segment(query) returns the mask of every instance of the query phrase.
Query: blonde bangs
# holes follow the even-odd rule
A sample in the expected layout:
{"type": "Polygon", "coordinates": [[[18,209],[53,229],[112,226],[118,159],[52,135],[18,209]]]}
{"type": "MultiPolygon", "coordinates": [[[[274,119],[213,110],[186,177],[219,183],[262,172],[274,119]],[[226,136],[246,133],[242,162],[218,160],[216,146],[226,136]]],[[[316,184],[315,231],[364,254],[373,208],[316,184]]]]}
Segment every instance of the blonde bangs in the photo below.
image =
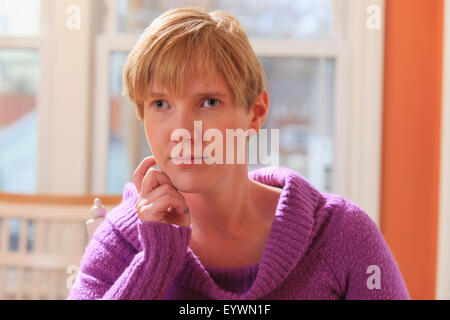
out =
{"type": "Polygon", "coordinates": [[[223,76],[233,96],[233,105],[238,106],[244,106],[248,108],[253,104],[257,96],[264,89],[264,76],[262,68],[237,20],[220,10],[214,11],[209,14],[199,9],[185,8],[179,8],[165,13],[158,18],[147,28],[134,48],[128,56],[123,73],[124,93],[136,104],[138,117],[143,121],[143,104],[148,98],[150,84],[153,79],[165,88],[170,96],[179,97],[183,91],[183,86],[192,74],[206,74],[211,77],[218,72],[223,76]]]}

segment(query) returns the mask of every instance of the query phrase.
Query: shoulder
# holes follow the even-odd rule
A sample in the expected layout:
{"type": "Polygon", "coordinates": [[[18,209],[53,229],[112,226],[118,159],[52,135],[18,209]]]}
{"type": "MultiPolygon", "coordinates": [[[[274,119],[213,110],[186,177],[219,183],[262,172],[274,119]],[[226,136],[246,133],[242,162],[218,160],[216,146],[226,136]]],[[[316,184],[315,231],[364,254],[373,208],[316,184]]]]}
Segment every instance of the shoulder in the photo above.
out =
{"type": "Polygon", "coordinates": [[[375,221],[371,218],[369,214],[358,205],[350,200],[342,196],[331,194],[323,193],[325,200],[323,209],[330,211],[333,216],[334,222],[338,224],[340,228],[344,228],[349,231],[354,230],[354,227],[362,228],[365,227],[371,228],[375,227],[377,228],[375,221]]]}
{"type": "Polygon", "coordinates": [[[373,219],[359,206],[353,202],[343,197],[325,194],[326,200],[321,213],[328,217],[326,227],[327,231],[320,248],[321,255],[333,271],[347,299],[408,299],[408,293],[398,265],[394,256],[380,229],[373,219]],[[371,282],[376,279],[376,286],[371,282]]]}
{"type": "Polygon", "coordinates": [[[322,193],[322,201],[316,215],[317,220],[322,220],[327,224],[328,238],[332,239],[333,243],[342,245],[352,243],[352,248],[356,250],[355,243],[368,242],[377,243],[384,241],[383,237],[379,228],[370,215],[357,204],[342,196],[334,194],[322,193]]]}
{"type": "Polygon", "coordinates": [[[341,196],[324,194],[325,201],[318,213],[326,223],[323,240],[322,253],[328,261],[340,266],[340,272],[355,270],[368,263],[380,265],[389,262],[395,263],[392,253],[381,231],[378,226],[368,213],[355,203],[341,196]]]}
{"type": "Polygon", "coordinates": [[[250,173],[248,176],[262,183],[277,187],[282,187],[283,191],[281,194],[279,206],[283,208],[288,207],[300,213],[295,216],[300,217],[307,216],[310,221],[314,224],[315,231],[318,232],[320,228],[325,228],[336,236],[342,237],[345,235],[354,237],[359,236],[361,232],[366,232],[377,235],[379,232],[377,225],[367,212],[355,203],[340,195],[323,192],[319,190],[308,180],[299,173],[289,168],[283,167],[265,167],[250,173]]]}

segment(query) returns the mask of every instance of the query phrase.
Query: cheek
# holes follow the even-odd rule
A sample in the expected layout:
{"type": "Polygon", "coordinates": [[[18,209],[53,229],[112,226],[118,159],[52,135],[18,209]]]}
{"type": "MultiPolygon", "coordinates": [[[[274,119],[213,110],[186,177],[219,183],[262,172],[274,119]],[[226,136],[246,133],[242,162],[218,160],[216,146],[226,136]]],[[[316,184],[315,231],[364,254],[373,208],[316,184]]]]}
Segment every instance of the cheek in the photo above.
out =
{"type": "Polygon", "coordinates": [[[226,133],[226,129],[231,129],[235,130],[237,129],[241,129],[245,130],[246,128],[246,123],[242,118],[234,117],[229,117],[231,118],[224,119],[224,120],[217,123],[217,129],[218,129],[222,132],[225,137],[226,133]]]}
{"type": "Polygon", "coordinates": [[[222,117],[219,121],[203,122],[207,124],[207,126],[203,125],[202,132],[204,133],[208,129],[216,129],[220,131],[222,135],[224,146],[225,144],[226,134],[226,130],[229,129],[235,131],[233,130],[241,129],[245,131],[247,127],[246,126],[246,122],[240,117],[235,116],[237,115],[229,115],[222,117]]]}
{"type": "Polygon", "coordinates": [[[154,153],[157,153],[161,148],[164,144],[168,144],[166,142],[170,137],[170,133],[168,137],[164,130],[164,128],[159,124],[152,121],[146,121],[145,124],[145,133],[147,140],[148,143],[154,153]]]}

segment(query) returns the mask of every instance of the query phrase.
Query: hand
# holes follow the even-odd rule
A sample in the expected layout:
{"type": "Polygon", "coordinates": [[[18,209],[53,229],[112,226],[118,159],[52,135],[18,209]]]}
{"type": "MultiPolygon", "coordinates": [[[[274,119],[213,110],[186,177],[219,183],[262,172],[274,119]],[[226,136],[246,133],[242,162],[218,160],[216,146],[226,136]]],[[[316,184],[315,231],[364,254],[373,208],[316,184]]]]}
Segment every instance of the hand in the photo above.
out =
{"type": "Polygon", "coordinates": [[[190,215],[186,200],[181,194],[173,185],[169,177],[165,173],[154,168],[149,168],[157,164],[153,155],[144,159],[137,168],[134,173],[134,182],[139,193],[139,197],[136,203],[136,206],[139,218],[143,221],[151,221],[190,227],[190,215]]]}

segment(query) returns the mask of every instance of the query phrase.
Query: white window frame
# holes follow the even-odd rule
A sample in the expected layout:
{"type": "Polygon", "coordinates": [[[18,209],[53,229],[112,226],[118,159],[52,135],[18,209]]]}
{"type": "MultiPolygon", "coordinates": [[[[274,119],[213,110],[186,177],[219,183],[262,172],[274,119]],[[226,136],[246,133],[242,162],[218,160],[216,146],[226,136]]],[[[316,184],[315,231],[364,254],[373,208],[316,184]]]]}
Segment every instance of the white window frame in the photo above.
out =
{"type": "Polygon", "coordinates": [[[341,85],[348,84],[347,88],[342,90],[345,97],[337,103],[346,103],[348,107],[347,130],[343,129],[347,134],[337,144],[338,148],[343,148],[342,156],[346,169],[341,176],[345,185],[342,189],[344,194],[369,214],[376,224],[380,227],[381,161],[382,133],[383,89],[384,53],[384,34],[385,0],[344,0],[348,6],[346,11],[347,15],[345,19],[347,25],[345,29],[347,33],[346,43],[349,53],[345,58],[347,62],[345,71],[349,74],[348,78],[342,77],[341,85]],[[367,27],[368,14],[367,9],[375,4],[380,10],[381,18],[380,29],[371,29],[367,27]],[[347,148],[342,144],[348,143],[347,148]]]}
{"type": "Polygon", "coordinates": [[[36,110],[38,114],[38,120],[37,193],[82,195],[89,193],[90,184],[91,144],[90,140],[91,126],[91,119],[90,114],[92,107],[91,99],[93,95],[91,85],[93,77],[91,65],[93,61],[92,43],[94,32],[94,18],[95,9],[94,2],[90,0],[78,0],[75,5],[80,9],[80,29],[69,28],[67,22],[70,15],[68,8],[74,4],[72,0],[41,0],[40,24],[41,28],[39,36],[5,37],[0,37],[0,48],[30,48],[39,50],[39,87],[37,95],[36,110]]]}
{"type": "Polygon", "coordinates": [[[37,193],[47,189],[46,183],[48,180],[44,178],[49,175],[49,163],[46,158],[49,152],[49,144],[45,142],[49,134],[49,92],[49,81],[48,72],[42,72],[50,68],[49,49],[49,26],[46,22],[51,12],[49,0],[41,0],[40,5],[40,31],[38,35],[34,36],[0,36],[0,49],[29,49],[36,50],[39,54],[39,80],[38,89],[36,93],[36,104],[35,109],[38,116],[38,120],[37,131],[39,138],[37,139],[38,143],[36,147],[37,153],[36,165],[37,193]]]}
{"type": "Polygon", "coordinates": [[[450,300],[450,201],[450,1],[444,0],[444,11],[443,66],[442,101],[441,126],[440,182],[438,230],[437,267],[436,278],[436,291],[435,293],[436,299],[450,300]]]}
{"type": "MultiPolygon", "coordinates": [[[[258,56],[331,58],[335,59],[335,96],[334,104],[335,112],[334,133],[335,149],[333,173],[333,193],[339,194],[353,201],[362,207],[379,226],[379,213],[381,150],[382,83],[383,73],[383,27],[379,30],[370,30],[366,27],[367,7],[374,4],[380,6],[382,22],[384,19],[384,0],[334,0],[334,40],[313,42],[291,40],[249,39],[258,56]]],[[[118,34],[115,29],[117,19],[116,10],[116,1],[110,1],[107,15],[105,32],[96,37],[95,89],[94,142],[92,154],[92,190],[96,193],[106,192],[108,143],[109,133],[109,62],[110,54],[115,51],[130,52],[138,39],[138,35],[130,34],[118,34]]]]}

